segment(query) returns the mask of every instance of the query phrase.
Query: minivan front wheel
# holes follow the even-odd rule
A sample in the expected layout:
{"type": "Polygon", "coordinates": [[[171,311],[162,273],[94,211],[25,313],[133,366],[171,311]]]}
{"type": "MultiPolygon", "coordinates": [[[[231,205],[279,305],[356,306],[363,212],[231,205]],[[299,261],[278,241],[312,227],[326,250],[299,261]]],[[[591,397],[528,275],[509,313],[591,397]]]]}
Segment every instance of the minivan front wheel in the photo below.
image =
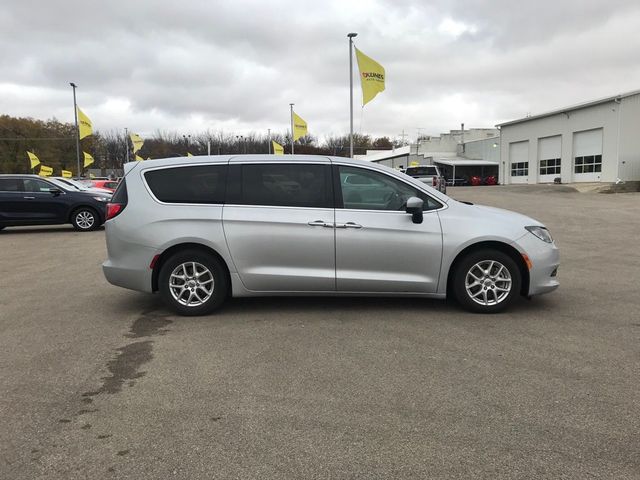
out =
{"type": "Polygon", "coordinates": [[[82,207],[73,212],[71,218],[71,222],[74,228],[79,231],[88,231],[95,230],[99,225],[99,218],[97,214],[93,209],[86,207],[82,207]]]}
{"type": "Polygon", "coordinates": [[[229,286],[225,270],[220,261],[212,255],[202,251],[189,249],[176,253],[164,262],[159,273],[159,291],[165,303],[173,310],[182,315],[193,316],[209,314],[221,306],[226,299],[229,286]]]}
{"type": "Polygon", "coordinates": [[[479,313],[496,313],[507,308],[512,301],[519,295],[521,287],[521,275],[518,266],[511,257],[502,252],[494,250],[481,250],[469,254],[458,264],[453,281],[454,292],[457,300],[467,310],[479,313]]]}

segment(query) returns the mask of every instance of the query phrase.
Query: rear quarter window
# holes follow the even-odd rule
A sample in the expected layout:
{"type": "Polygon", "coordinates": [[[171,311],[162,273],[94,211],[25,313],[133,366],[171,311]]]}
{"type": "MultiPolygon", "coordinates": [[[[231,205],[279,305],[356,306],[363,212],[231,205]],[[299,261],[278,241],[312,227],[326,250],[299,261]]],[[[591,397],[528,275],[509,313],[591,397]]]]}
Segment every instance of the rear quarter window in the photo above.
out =
{"type": "Polygon", "coordinates": [[[169,203],[210,204],[220,204],[224,202],[227,169],[227,165],[205,165],[201,166],[195,166],[175,167],[149,171],[144,174],[145,179],[152,193],[159,201],[169,203]]]}

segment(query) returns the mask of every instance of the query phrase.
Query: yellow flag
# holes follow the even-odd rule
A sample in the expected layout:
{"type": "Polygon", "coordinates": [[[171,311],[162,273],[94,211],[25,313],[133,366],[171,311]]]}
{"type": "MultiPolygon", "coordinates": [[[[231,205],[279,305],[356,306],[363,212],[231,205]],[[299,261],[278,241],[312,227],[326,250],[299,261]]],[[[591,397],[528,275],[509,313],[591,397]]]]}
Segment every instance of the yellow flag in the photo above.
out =
{"type": "Polygon", "coordinates": [[[78,106],[77,111],[78,116],[79,134],[79,138],[82,139],[92,134],[92,124],[89,118],[84,114],[78,106]]]}
{"type": "Polygon", "coordinates": [[[40,166],[39,175],[42,176],[51,176],[53,173],[53,169],[54,168],[43,165],[40,166]]]}
{"type": "Polygon", "coordinates": [[[356,54],[360,76],[363,98],[362,104],[363,106],[370,101],[380,92],[385,91],[385,71],[383,67],[374,60],[364,54],[356,48],[356,54]]]}
{"type": "Polygon", "coordinates": [[[63,179],[64,178],[70,178],[72,177],[72,173],[71,171],[63,170],[61,171],[63,179]]]}
{"type": "Polygon", "coordinates": [[[130,136],[133,146],[133,153],[135,153],[139,151],[142,147],[144,143],[144,141],[139,135],[135,133],[131,133],[130,136]]]}
{"type": "Polygon", "coordinates": [[[136,154],[135,156],[135,160],[138,161],[142,161],[145,159],[136,154]]]}
{"type": "Polygon", "coordinates": [[[305,120],[304,120],[294,112],[293,115],[294,139],[294,141],[299,139],[307,134],[307,124],[305,120]]]}
{"type": "Polygon", "coordinates": [[[94,159],[91,155],[86,152],[83,152],[84,156],[84,163],[83,165],[85,169],[87,167],[94,163],[94,159]]]}
{"type": "Polygon", "coordinates": [[[277,155],[283,155],[284,153],[284,147],[276,142],[274,141],[272,141],[274,154],[277,155]]]}
{"type": "Polygon", "coordinates": [[[34,168],[41,163],[37,156],[31,152],[27,151],[27,154],[29,158],[30,162],[30,168],[32,169],[34,168]]]}
{"type": "Polygon", "coordinates": [[[192,157],[193,155],[191,153],[187,152],[187,157],[192,157]]]}

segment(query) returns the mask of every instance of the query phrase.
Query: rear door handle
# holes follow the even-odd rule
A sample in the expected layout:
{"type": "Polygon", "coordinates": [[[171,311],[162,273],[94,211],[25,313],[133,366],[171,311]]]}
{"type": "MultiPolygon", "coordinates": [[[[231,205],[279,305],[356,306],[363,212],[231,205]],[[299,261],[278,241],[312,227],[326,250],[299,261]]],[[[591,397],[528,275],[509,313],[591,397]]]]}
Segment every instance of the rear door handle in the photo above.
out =
{"type": "Polygon", "coordinates": [[[317,221],[312,221],[308,222],[308,225],[313,226],[320,226],[329,228],[333,228],[333,224],[324,222],[325,221],[319,220],[315,220],[317,221]]]}
{"type": "Polygon", "coordinates": [[[335,228],[345,228],[343,229],[350,228],[358,229],[362,228],[362,225],[354,223],[355,222],[346,222],[348,223],[340,224],[340,223],[335,225],[335,228]]]}
{"type": "Polygon", "coordinates": [[[31,196],[25,196],[22,198],[27,199],[35,199],[35,197],[31,196]]]}

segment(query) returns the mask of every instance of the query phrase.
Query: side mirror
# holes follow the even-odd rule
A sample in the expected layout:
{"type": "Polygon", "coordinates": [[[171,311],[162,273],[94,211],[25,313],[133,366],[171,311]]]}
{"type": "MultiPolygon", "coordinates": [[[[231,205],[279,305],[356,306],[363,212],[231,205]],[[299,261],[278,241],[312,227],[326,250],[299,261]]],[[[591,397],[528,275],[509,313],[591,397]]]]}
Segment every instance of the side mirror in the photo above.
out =
{"type": "Polygon", "coordinates": [[[49,192],[55,196],[57,196],[61,194],[62,192],[63,191],[57,188],[51,188],[50,187],[49,192]]]}
{"type": "Polygon", "coordinates": [[[417,197],[410,197],[406,203],[406,213],[411,214],[413,223],[419,224],[423,222],[423,207],[424,203],[423,200],[417,197]]]}

